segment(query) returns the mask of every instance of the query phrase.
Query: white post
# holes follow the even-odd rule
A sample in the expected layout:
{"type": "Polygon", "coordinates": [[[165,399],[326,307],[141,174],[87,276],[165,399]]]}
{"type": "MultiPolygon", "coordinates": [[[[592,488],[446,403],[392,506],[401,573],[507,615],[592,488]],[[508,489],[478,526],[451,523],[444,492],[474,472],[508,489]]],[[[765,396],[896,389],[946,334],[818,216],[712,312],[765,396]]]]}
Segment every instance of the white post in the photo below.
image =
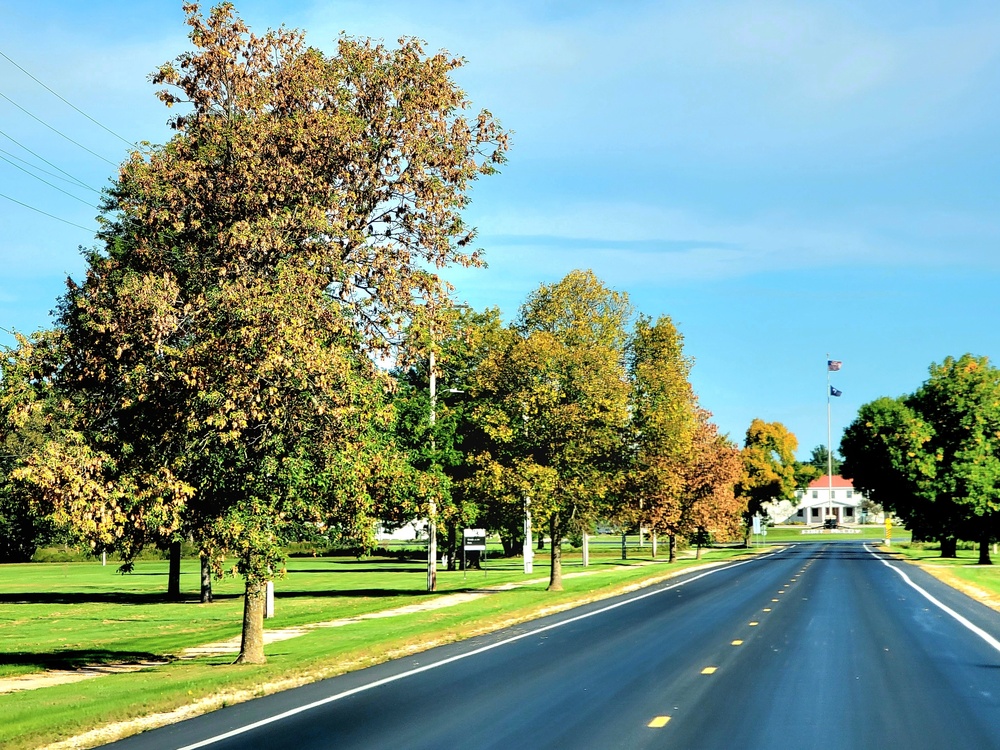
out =
{"type": "Polygon", "coordinates": [[[106,560],[107,554],[106,556],[106,551],[102,551],[102,566],[106,566],[106,560]]]}
{"type": "Polygon", "coordinates": [[[270,619],[274,617],[274,583],[270,580],[266,582],[265,591],[265,613],[264,615],[265,619],[270,619]]]}
{"type": "Polygon", "coordinates": [[[652,557],[656,559],[657,553],[657,532],[653,529],[650,536],[651,542],[651,547],[652,557]]]}
{"type": "Polygon", "coordinates": [[[588,568],[589,564],[589,535],[585,530],[582,535],[582,546],[583,566],[588,568]]]}
{"type": "MultiPolygon", "coordinates": [[[[432,493],[428,509],[428,553],[426,591],[436,591],[436,502],[432,493]]],[[[435,446],[434,442],[433,431],[436,419],[435,409],[436,403],[436,368],[435,353],[433,347],[433,330],[431,336],[431,350],[429,356],[429,367],[430,371],[429,380],[430,404],[431,448],[433,454],[435,446]]]]}

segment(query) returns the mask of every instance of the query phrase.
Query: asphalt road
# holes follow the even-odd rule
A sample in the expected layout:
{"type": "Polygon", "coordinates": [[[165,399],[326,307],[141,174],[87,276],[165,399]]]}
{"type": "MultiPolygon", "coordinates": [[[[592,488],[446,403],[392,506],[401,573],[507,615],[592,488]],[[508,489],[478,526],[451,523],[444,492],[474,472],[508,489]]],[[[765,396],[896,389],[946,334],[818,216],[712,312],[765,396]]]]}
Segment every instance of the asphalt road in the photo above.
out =
{"type": "Polygon", "coordinates": [[[660,586],[466,642],[222,710],[114,744],[120,750],[264,748],[268,750],[458,748],[772,748],[793,749],[934,748],[1000,748],[1000,615],[943,585],[913,566],[881,559],[861,543],[810,543],[793,546],[751,561],[695,573],[660,586]],[[899,573],[939,602],[933,603],[899,573]]]}

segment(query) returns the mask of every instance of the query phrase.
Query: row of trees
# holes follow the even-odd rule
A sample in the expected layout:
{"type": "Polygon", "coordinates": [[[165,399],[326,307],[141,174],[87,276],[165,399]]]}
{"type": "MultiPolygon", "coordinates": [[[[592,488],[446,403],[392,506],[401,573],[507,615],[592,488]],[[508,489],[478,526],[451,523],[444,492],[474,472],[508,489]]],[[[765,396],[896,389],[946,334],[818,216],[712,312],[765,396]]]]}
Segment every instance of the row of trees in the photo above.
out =
{"type": "Polygon", "coordinates": [[[989,543],[1000,536],[1000,370],[992,366],[987,358],[966,354],[957,359],[950,357],[929,368],[929,378],[914,393],[895,398],[883,397],[862,406],[856,419],[847,427],[840,446],[845,460],[843,470],[868,497],[903,519],[915,537],[940,541],[942,557],[955,557],[958,539],[979,542],[981,564],[990,564],[989,543]]]}
{"type": "Polygon", "coordinates": [[[127,571],[143,548],[194,540],[207,572],[240,574],[246,583],[241,662],[262,662],[264,583],[281,573],[283,544],[308,526],[360,551],[372,546],[376,524],[429,514],[451,530],[474,519],[513,538],[526,503],[549,528],[553,558],[551,588],[560,588],[560,540],[604,517],[670,534],[738,531],[748,500],[783,486],[787,457],[754,430],[760,453],[745,453],[719,434],[691,390],[681,337],[669,319],[636,319],[625,295],[609,290],[589,272],[577,272],[530,295],[513,325],[503,326],[498,312],[457,311],[433,268],[481,263],[478,252],[466,250],[475,232],[461,220],[470,183],[504,163],[508,136],[487,110],[467,119],[468,100],[450,77],[461,62],[442,53],[426,55],[417,39],[402,39],[396,49],[342,36],[334,56],[306,46],[302,34],[284,29],[255,36],[226,3],[205,16],[193,4],[185,5],[193,48],[152,75],[167,106],[185,105],[170,142],[133,153],[106,194],[98,247],[86,251],[87,275],[60,299],[54,329],[23,338],[3,356],[0,410],[5,427],[0,506],[14,539],[24,540],[45,524],[71,530],[95,552],[117,552],[127,571]],[[429,366],[441,377],[445,397],[428,404],[423,394],[429,366]],[[392,374],[374,364],[388,354],[398,363],[392,374]]]}
{"type": "Polygon", "coordinates": [[[568,535],[588,534],[600,520],[628,528],[643,527],[672,539],[700,533],[730,536],[741,534],[746,501],[733,492],[743,467],[740,449],[719,433],[697,401],[688,379],[691,362],[683,353],[683,339],[668,316],[653,320],[635,316],[626,295],[609,289],[589,271],[575,271],[556,284],[543,285],[526,300],[513,324],[503,326],[498,311],[455,313],[434,344],[441,392],[435,402],[435,421],[428,420],[426,356],[395,372],[402,385],[397,428],[402,444],[411,446],[411,463],[424,471],[427,483],[436,491],[435,506],[448,530],[449,559],[454,559],[457,528],[475,521],[500,533],[509,552],[522,544],[527,511],[549,532],[552,558],[550,589],[561,588],[561,541],[568,535]]]}

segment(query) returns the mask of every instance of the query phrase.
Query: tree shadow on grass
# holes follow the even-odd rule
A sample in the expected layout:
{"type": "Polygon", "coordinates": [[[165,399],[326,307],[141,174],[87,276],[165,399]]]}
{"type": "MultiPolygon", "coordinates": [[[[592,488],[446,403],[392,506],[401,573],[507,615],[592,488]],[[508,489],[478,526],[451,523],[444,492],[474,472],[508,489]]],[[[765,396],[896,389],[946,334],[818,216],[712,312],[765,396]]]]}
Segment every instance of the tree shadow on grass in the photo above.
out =
{"type": "Polygon", "coordinates": [[[54,652],[0,652],[0,666],[27,666],[42,670],[74,670],[93,665],[136,664],[147,662],[164,663],[164,657],[153,653],[124,650],[120,651],[101,649],[82,649],[80,650],[62,650],[54,652]]]}
{"type": "MultiPolygon", "coordinates": [[[[143,605],[164,603],[183,604],[200,604],[200,596],[193,592],[184,594],[181,599],[175,599],[162,592],[24,592],[0,594],[0,604],[80,604],[93,603],[135,605],[143,605]]],[[[243,597],[242,593],[223,593],[213,594],[213,600],[237,599],[243,597]]]]}

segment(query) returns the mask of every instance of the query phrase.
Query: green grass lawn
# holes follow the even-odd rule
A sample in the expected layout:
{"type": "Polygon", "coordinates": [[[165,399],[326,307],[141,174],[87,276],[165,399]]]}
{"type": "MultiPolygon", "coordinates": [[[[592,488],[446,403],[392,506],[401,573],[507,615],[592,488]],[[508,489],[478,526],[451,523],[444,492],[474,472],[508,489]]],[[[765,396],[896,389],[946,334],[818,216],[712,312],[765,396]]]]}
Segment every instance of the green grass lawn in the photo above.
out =
{"type": "MultiPolygon", "coordinates": [[[[587,576],[566,579],[564,593],[546,592],[542,582],[491,595],[453,607],[323,629],[267,646],[268,664],[260,666],[234,666],[232,656],[170,661],[138,672],[111,675],[71,684],[0,695],[0,747],[29,748],[68,737],[98,726],[176,708],[215,695],[217,706],[242,690],[254,694],[274,690],[265,686],[289,679],[305,681],[376,663],[434,642],[447,642],[529,618],[540,609],[610,595],[636,582],[698,563],[694,560],[650,565],[649,550],[629,550],[629,560],[620,560],[620,548],[594,546],[587,576]]],[[[123,576],[97,562],[0,565],[0,676],[99,662],[130,662],[179,653],[184,648],[239,635],[242,604],[240,581],[230,579],[213,583],[217,601],[207,606],[197,602],[198,561],[183,561],[182,590],[191,599],[174,603],[165,600],[166,562],[140,562],[133,573],[123,576]]],[[[485,571],[439,571],[439,593],[426,593],[423,561],[316,557],[289,559],[287,576],[276,582],[276,617],[265,624],[268,629],[326,621],[400,606],[458,591],[525,579],[520,560],[487,560],[485,571]]],[[[583,571],[579,553],[567,550],[563,574],[583,571]]],[[[729,559],[741,550],[704,550],[703,561],[729,559]]],[[[533,578],[548,578],[547,556],[538,555],[533,578]]]]}
{"type": "MultiPolygon", "coordinates": [[[[994,598],[994,601],[985,602],[1000,610],[1000,565],[978,565],[979,554],[977,549],[957,549],[957,558],[940,558],[940,545],[933,543],[893,543],[891,550],[901,554],[907,559],[920,565],[946,582],[961,588],[961,583],[974,587],[994,598]]],[[[1000,556],[993,555],[993,561],[1000,564],[1000,556]]]]}

